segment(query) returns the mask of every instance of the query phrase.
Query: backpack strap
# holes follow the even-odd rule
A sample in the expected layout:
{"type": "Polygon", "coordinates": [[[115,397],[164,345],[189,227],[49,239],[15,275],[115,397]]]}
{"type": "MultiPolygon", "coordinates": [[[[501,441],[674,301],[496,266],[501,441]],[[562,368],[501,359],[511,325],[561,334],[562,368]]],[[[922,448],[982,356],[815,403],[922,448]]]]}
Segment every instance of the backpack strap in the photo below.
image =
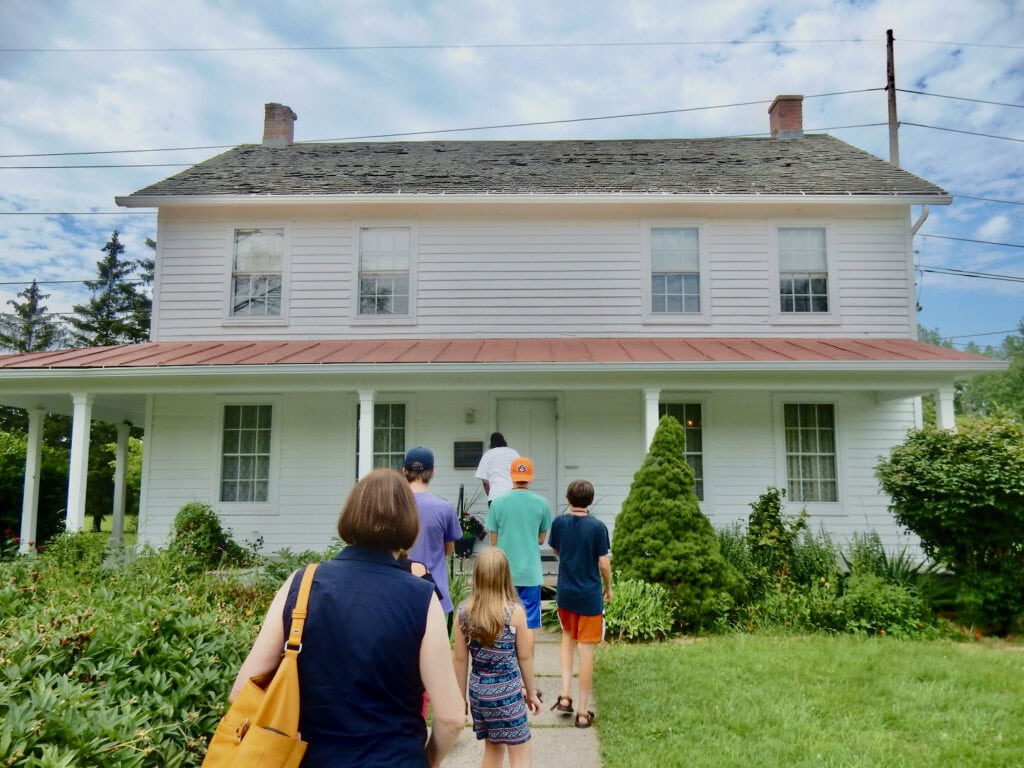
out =
{"type": "Polygon", "coordinates": [[[308,615],[308,601],[318,563],[311,563],[305,568],[294,608],[292,614],[291,629],[284,645],[285,653],[292,652],[297,655],[302,649],[302,637],[305,620],[308,615]]]}

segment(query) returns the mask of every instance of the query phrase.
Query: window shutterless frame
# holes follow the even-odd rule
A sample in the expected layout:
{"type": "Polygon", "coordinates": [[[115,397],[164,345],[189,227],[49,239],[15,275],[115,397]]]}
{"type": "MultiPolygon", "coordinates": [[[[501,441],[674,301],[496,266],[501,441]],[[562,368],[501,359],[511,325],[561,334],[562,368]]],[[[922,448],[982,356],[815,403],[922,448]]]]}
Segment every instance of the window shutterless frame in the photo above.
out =
{"type": "Polygon", "coordinates": [[[672,219],[658,220],[652,219],[642,221],[640,236],[642,275],[642,318],[644,323],[661,324],[703,324],[710,321],[710,289],[709,262],[706,227],[702,223],[691,220],[672,219]]]}
{"type": "Polygon", "coordinates": [[[352,312],[353,322],[357,324],[410,325],[416,322],[417,227],[407,222],[358,222],[353,227],[353,267],[352,312]]]}
{"type": "Polygon", "coordinates": [[[778,220],[769,222],[769,263],[772,323],[783,325],[834,325],[840,322],[837,257],[833,228],[830,223],[818,221],[778,220]]]}
{"type": "Polygon", "coordinates": [[[224,396],[215,399],[216,417],[213,421],[217,426],[214,441],[215,484],[211,497],[217,499],[218,509],[227,513],[274,514],[278,511],[277,493],[279,464],[284,410],[279,397],[241,396],[236,397],[224,396]]]}
{"type": "Polygon", "coordinates": [[[246,225],[237,222],[226,231],[227,249],[223,324],[228,325],[288,325],[288,315],[291,251],[291,226],[279,223],[246,225]]]}

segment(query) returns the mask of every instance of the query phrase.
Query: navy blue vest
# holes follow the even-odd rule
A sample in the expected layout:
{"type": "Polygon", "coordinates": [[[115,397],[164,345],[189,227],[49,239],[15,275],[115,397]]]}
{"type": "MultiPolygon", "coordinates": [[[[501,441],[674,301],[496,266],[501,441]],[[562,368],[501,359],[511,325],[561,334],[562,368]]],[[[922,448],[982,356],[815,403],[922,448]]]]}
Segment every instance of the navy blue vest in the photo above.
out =
{"type": "MultiPolygon", "coordinates": [[[[425,754],[426,728],[422,715],[423,686],[419,672],[419,652],[433,589],[429,583],[410,574],[385,550],[351,545],[318,568],[313,584],[298,664],[301,697],[300,732],[309,745],[302,768],[385,766],[389,768],[428,766],[425,754]]],[[[285,637],[290,630],[290,619],[302,573],[294,578],[284,610],[285,637]]]]}

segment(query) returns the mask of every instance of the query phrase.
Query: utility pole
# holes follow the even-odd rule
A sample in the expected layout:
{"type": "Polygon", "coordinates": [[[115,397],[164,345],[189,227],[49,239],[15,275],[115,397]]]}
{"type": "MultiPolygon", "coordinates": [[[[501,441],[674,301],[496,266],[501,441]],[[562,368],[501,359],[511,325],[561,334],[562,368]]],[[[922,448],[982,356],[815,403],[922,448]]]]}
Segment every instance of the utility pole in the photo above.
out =
{"type": "Polygon", "coordinates": [[[890,163],[897,167],[900,167],[898,139],[898,123],[896,101],[896,91],[894,67],[893,29],[889,29],[886,34],[887,40],[887,82],[886,89],[888,97],[888,117],[889,135],[890,163]]]}

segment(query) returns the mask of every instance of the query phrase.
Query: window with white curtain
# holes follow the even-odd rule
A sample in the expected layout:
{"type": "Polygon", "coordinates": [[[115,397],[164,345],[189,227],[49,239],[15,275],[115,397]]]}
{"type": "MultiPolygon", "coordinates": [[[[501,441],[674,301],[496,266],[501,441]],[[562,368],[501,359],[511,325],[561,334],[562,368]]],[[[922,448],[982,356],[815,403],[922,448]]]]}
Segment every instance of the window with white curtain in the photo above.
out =
{"type": "Polygon", "coordinates": [[[794,501],[811,502],[835,502],[838,498],[838,490],[834,406],[830,404],[798,404],[788,403],[783,406],[789,498],[794,501]]]}
{"type": "Polygon", "coordinates": [[[220,502],[267,502],[269,498],[272,425],[272,405],[226,405],[224,408],[220,502]]]}
{"type": "Polygon", "coordinates": [[[785,313],[829,313],[827,246],[825,228],[779,228],[778,233],[778,252],[780,291],[780,312],[785,313]]]}

